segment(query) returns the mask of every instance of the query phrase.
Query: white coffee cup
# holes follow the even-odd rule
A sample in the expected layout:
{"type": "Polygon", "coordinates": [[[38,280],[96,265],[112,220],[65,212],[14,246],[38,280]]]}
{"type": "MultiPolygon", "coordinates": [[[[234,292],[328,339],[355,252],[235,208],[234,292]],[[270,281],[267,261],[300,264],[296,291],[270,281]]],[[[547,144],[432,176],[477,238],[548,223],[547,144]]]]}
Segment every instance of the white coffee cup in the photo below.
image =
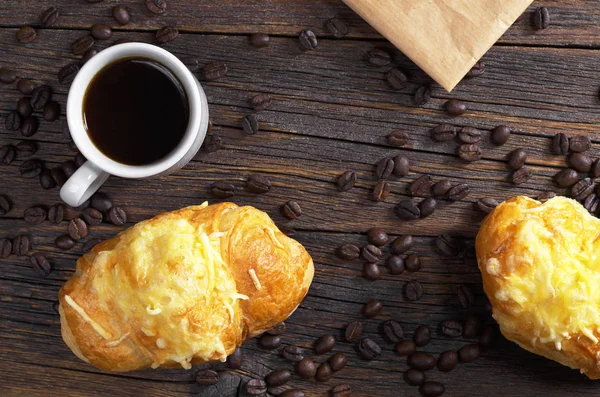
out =
{"type": "Polygon", "coordinates": [[[73,82],[68,95],[66,114],[69,128],[73,141],[87,160],[67,181],[61,189],[60,196],[65,203],[77,207],[90,198],[111,175],[127,178],[147,178],[167,175],[185,166],[198,151],[206,135],[209,117],[208,107],[205,93],[196,78],[180,60],[166,50],[153,45],[142,43],[125,43],[105,49],[88,61],[80,70],[73,82]],[[185,134],[177,146],[163,158],[146,165],[128,165],[120,163],[104,155],[92,142],[85,128],[83,117],[83,104],[86,91],[95,75],[106,66],[120,59],[133,57],[148,58],[168,68],[179,81],[186,93],[189,103],[189,121],[185,134]]]}

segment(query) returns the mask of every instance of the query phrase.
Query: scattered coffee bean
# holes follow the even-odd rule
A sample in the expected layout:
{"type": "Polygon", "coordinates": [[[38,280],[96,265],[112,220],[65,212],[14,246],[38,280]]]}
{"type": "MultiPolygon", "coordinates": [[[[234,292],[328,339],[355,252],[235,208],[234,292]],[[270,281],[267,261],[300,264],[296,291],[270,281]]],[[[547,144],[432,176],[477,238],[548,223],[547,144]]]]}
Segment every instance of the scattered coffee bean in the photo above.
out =
{"type": "Polygon", "coordinates": [[[458,133],[458,137],[459,141],[465,144],[474,144],[480,142],[482,138],[482,132],[476,128],[470,127],[463,127],[458,133]]]}
{"type": "Polygon", "coordinates": [[[437,142],[444,142],[454,140],[457,135],[457,127],[447,124],[441,124],[431,129],[430,135],[432,139],[437,142]]]}
{"type": "Polygon", "coordinates": [[[5,119],[5,128],[10,131],[16,131],[20,129],[22,124],[22,118],[20,114],[16,111],[9,112],[5,119]]]}
{"type": "Polygon", "coordinates": [[[98,51],[96,49],[92,48],[85,53],[81,59],[81,63],[85,64],[86,63],[93,57],[98,54],[98,51]]]}
{"type": "Polygon", "coordinates": [[[63,170],[59,167],[55,167],[50,170],[51,174],[57,185],[61,187],[66,183],[67,179],[66,175],[63,170]]]}
{"type": "Polygon", "coordinates": [[[431,332],[429,327],[425,325],[421,325],[416,328],[413,337],[416,346],[421,347],[426,345],[430,342],[431,332]]]}
{"type": "Polygon", "coordinates": [[[115,20],[121,25],[125,25],[129,24],[131,20],[130,15],[128,9],[124,6],[120,5],[117,5],[112,8],[112,15],[115,20]]]}
{"type": "Polygon", "coordinates": [[[401,219],[406,220],[414,220],[419,219],[421,214],[418,206],[411,200],[402,200],[395,208],[395,212],[397,216],[401,219]]]}
{"type": "Polygon", "coordinates": [[[39,17],[39,21],[41,26],[44,27],[49,27],[53,25],[54,25],[59,14],[57,9],[55,6],[51,6],[42,12],[39,17]]]}
{"type": "Polygon", "coordinates": [[[409,368],[409,369],[405,371],[403,377],[406,383],[413,386],[417,386],[422,384],[426,381],[426,376],[424,372],[417,369],[411,368],[409,368]]]}
{"type": "Polygon", "coordinates": [[[485,72],[485,64],[483,61],[479,61],[475,63],[475,64],[467,74],[466,77],[471,78],[478,77],[484,74],[485,72]]]}
{"type": "Polygon", "coordinates": [[[149,11],[155,14],[162,14],[166,11],[167,7],[167,5],[166,1],[162,0],[146,0],[146,6],[149,11]]]}
{"type": "Polygon", "coordinates": [[[570,196],[580,202],[584,201],[589,195],[591,195],[594,189],[594,183],[590,178],[586,178],[581,180],[574,184],[571,188],[570,196]]]}
{"type": "Polygon", "coordinates": [[[482,212],[486,214],[488,214],[494,210],[499,204],[495,199],[491,198],[482,198],[477,201],[476,205],[478,209],[482,212]]]}
{"type": "Polygon", "coordinates": [[[410,272],[415,272],[420,270],[421,268],[421,262],[419,257],[413,254],[409,255],[408,255],[404,261],[406,270],[410,272]]]}
{"type": "Polygon", "coordinates": [[[242,367],[243,359],[243,354],[241,348],[237,347],[232,354],[228,356],[226,361],[228,365],[229,368],[234,369],[239,369],[242,367]]]}
{"type": "Polygon", "coordinates": [[[392,59],[390,54],[386,51],[381,49],[375,48],[367,51],[365,59],[369,65],[377,67],[386,66],[390,64],[392,59]]]}
{"type": "Polygon", "coordinates": [[[600,176],[600,159],[597,159],[593,161],[591,168],[589,172],[590,173],[590,177],[595,178],[599,178],[600,176]]]}
{"type": "Polygon", "coordinates": [[[494,342],[495,338],[495,332],[494,327],[490,325],[486,327],[483,331],[479,341],[481,347],[486,348],[492,346],[494,342]]]}
{"type": "Polygon", "coordinates": [[[421,218],[425,218],[431,215],[435,212],[437,206],[437,202],[434,198],[430,197],[425,199],[419,203],[420,215],[421,218]]]}
{"type": "Polygon", "coordinates": [[[52,99],[52,88],[47,85],[42,85],[35,88],[32,93],[30,98],[31,106],[36,110],[41,111],[46,104],[52,99]]]}
{"type": "Polygon", "coordinates": [[[364,337],[360,340],[357,345],[357,349],[360,357],[366,360],[372,360],[380,356],[381,352],[381,348],[376,342],[369,338],[364,337]]]}
{"type": "Polygon", "coordinates": [[[272,98],[267,94],[258,94],[251,99],[250,102],[254,109],[254,110],[258,111],[262,111],[267,109],[271,103],[272,102],[272,98]]]}
{"type": "Polygon", "coordinates": [[[585,136],[575,136],[570,139],[569,144],[569,148],[571,152],[585,152],[591,149],[591,141],[589,137],[585,136]]]}
{"type": "Polygon", "coordinates": [[[406,74],[397,68],[392,68],[387,72],[385,77],[390,86],[397,90],[401,90],[406,88],[408,80],[406,74]]]}
{"type": "Polygon", "coordinates": [[[114,225],[119,226],[123,226],[126,222],[126,215],[124,211],[120,208],[115,206],[109,209],[107,216],[110,222],[114,225]]]}
{"type": "Polygon", "coordinates": [[[250,36],[250,43],[254,46],[260,48],[266,47],[269,46],[270,42],[270,37],[268,34],[262,33],[255,33],[250,36]]]}
{"type": "Polygon", "coordinates": [[[83,219],[79,218],[74,218],[69,222],[68,229],[68,233],[71,238],[76,241],[87,237],[88,233],[88,229],[86,224],[83,219]]]}
{"type": "Polygon", "coordinates": [[[403,273],[405,269],[404,259],[400,256],[395,255],[391,255],[386,261],[386,265],[389,270],[390,274],[394,275],[398,275],[403,273]]]}
{"type": "Polygon", "coordinates": [[[52,206],[51,206],[48,211],[48,217],[47,215],[49,222],[50,222],[54,224],[60,224],[64,219],[64,206],[61,204],[56,204],[52,206]]]}
{"type": "Polygon", "coordinates": [[[459,184],[454,186],[448,191],[447,195],[449,200],[456,202],[464,199],[468,196],[470,192],[470,187],[466,184],[459,184]]]}
{"type": "Polygon", "coordinates": [[[363,259],[370,263],[375,263],[380,261],[381,260],[382,252],[377,246],[371,244],[367,244],[361,251],[363,259]]]}
{"type": "Polygon", "coordinates": [[[47,169],[42,169],[41,174],[40,172],[39,179],[40,185],[43,189],[47,190],[55,188],[57,184],[52,175],[51,171],[47,169]]]}
{"type": "Polygon", "coordinates": [[[8,198],[9,197],[3,196],[5,195],[0,195],[0,216],[6,215],[10,210],[11,210],[12,206],[8,198]]]}
{"type": "Polygon", "coordinates": [[[370,281],[374,281],[378,280],[381,276],[381,271],[379,267],[376,263],[365,263],[363,266],[363,277],[370,281]]]}
{"type": "Polygon", "coordinates": [[[591,171],[592,165],[592,159],[585,153],[572,152],[568,157],[568,162],[571,167],[577,171],[583,173],[587,173],[591,171]]]}
{"type": "Polygon", "coordinates": [[[338,248],[336,252],[338,257],[345,260],[355,260],[359,258],[360,256],[361,251],[359,247],[357,245],[349,243],[344,244],[338,248]]]}
{"type": "Polygon", "coordinates": [[[282,356],[287,360],[293,362],[299,362],[304,359],[304,356],[301,349],[299,347],[292,345],[287,345],[282,351],[282,356]]]}
{"type": "Polygon", "coordinates": [[[94,39],[91,35],[87,35],[79,38],[72,43],[71,47],[71,51],[73,55],[82,55],[94,46],[94,39]]]}
{"type": "Polygon", "coordinates": [[[335,386],[331,391],[331,397],[351,397],[352,393],[352,391],[350,385],[346,384],[342,384],[335,386]]]}
{"type": "Polygon", "coordinates": [[[575,170],[571,169],[565,169],[558,172],[554,177],[554,182],[560,187],[569,187],[573,185],[579,181],[579,175],[575,170]]]}
{"type": "Polygon", "coordinates": [[[87,160],[83,154],[81,153],[77,153],[74,158],[74,162],[77,167],[81,167],[87,160]]]}
{"type": "Polygon", "coordinates": [[[265,378],[266,383],[271,387],[281,386],[291,380],[292,376],[291,372],[286,369],[281,369],[279,370],[275,370],[268,374],[265,378]]]}
{"type": "Polygon", "coordinates": [[[0,241],[0,258],[8,258],[12,252],[12,242],[10,239],[6,238],[1,238],[0,241]]]}
{"type": "Polygon", "coordinates": [[[394,167],[393,172],[394,175],[399,177],[403,177],[408,175],[410,170],[410,163],[408,159],[408,158],[403,155],[398,155],[393,158],[394,163],[394,167]]]}
{"type": "Polygon", "coordinates": [[[0,163],[7,165],[11,164],[14,159],[15,159],[16,155],[16,148],[12,145],[4,145],[0,147],[0,163]]]}
{"type": "Polygon", "coordinates": [[[420,106],[422,106],[426,104],[430,101],[432,93],[431,87],[428,85],[421,85],[416,91],[413,97],[413,101],[415,105],[420,106]]]}
{"type": "Polygon", "coordinates": [[[600,208],[600,199],[597,195],[596,193],[592,193],[584,200],[583,205],[591,214],[595,214],[597,213],[599,208],[600,208]]]}
{"type": "Polygon", "coordinates": [[[472,290],[469,286],[465,285],[460,285],[457,289],[457,293],[459,300],[460,303],[463,308],[468,308],[472,306],[475,300],[475,296],[472,290]]]}
{"type": "Polygon", "coordinates": [[[267,391],[267,386],[266,382],[261,379],[252,379],[247,382],[245,387],[246,391],[246,393],[252,396],[260,396],[264,395],[267,391]]]}
{"type": "Polygon", "coordinates": [[[302,214],[302,210],[300,206],[297,202],[291,200],[287,202],[282,206],[282,213],[289,219],[295,219],[299,218],[302,214]]]}
{"type": "Polygon", "coordinates": [[[389,183],[383,180],[379,180],[378,182],[373,189],[371,196],[372,200],[377,202],[384,201],[388,198],[391,191],[391,187],[389,183]]]}
{"type": "Polygon", "coordinates": [[[21,128],[21,134],[25,137],[30,137],[32,136],[38,131],[39,123],[37,118],[33,116],[29,116],[24,118],[21,128]]]}
{"type": "Polygon", "coordinates": [[[461,322],[457,320],[444,320],[440,325],[440,330],[442,334],[448,337],[460,337],[463,333],[463,326],[461,322]]]}
{"type": "Polygon", "coordinates": [[[458,116],[462,115],[467,111],[467,107],[466,103],[460,100],[455,99],[451,99],[445,103],[445,108],[447,112],[450,116],[458,116]]]}
{"type": "Polygon", "coordinates": [[[318,367],[317,372],[315,376],[315,379],[319,382],[325,382],[331,379],[333,372],[331,368],[329,363],[325,362],[318,367]]]}
{"type": "Polygon", "coordinates": [[[330,334],[327,334],[322,336],[315,341],[313,345],[315,352],[320,355],[328,352],[332,350],[335,346],[336,340],[334,336],[330,334]]]}
{"type": "Polygon", "coordinates": [[[416,345],[414,341],[412,340],[402,340],[395,345],[395,350],[398,355],[403,356],[408,356],[412,354],[416,351],[416,345]]]}
{"type": "Polygon", "coordinates": [[[14,238],[14,239],[12,243],[12,252],[14,255],[21,256],[25,256],[29,252],[30,246],[30,240],[28,236],[26,235],[19,235],[14,238]]]}
{"type": "MultiPolygon", "coordinates": [[[[23,162],[19,168],[21,176],[24,178],[34,178],[39,176],[44,168],[43,169],[43,165],[40,160],[34,159],[23,162]]],[[[3,158],[2,153],[2,148],[0,148],[0,159],[3,158]]]]}
{"type": "Polygon", "coordinates": [[[524,167],[522,168],[517,170],[513,172],[510,176],[510,182],[516,185],[520,185],[526,182],[530,179],[532,175],[532,171],[528,168],[524,167]]]}
{"type": "Polygon", "coordinates": [[[25,78],[21,78],[17,83],[17,90],[21,93],[25,95],[29,95],[32,93],[36,86],[33,80],[25,78]]]}
{"type": "Polygon", "coordinates": [[[255,114],[251,114],[246,116],[242,119],[242,126],[243,130],[246,134],[251,135],[255,134],[260,130],[260,126],[257,118],[255,114]]]}
{"type": "Polygon", "coordinates": [[[471,344],[463,347],[458,350],[458,354],[460,361],[466,363],[471,362],[479,358],[481,353],[480,348],[478,344],[471,344]]]}
{"type": "Polygon", "coordinates": [[[17,102],[17,106],[16,110],[21,116],[25,118],[31,116],[33,112],[33,109],[31,105],[30,100],[28,97],[21,97],[17,102]]]}
{"type": "Polygon", "coordinates": [[[413,196],[423,196],[429,194],[430,190],[434,183],[429,175],[424,174],[411,183],[409,187],[409,193],[413,196]]]}
{"type": "Polygon", "coordinates": [[[36,206],[28,208],[24,211],[24,220],[28,223],[34,225],[41,224],[46,220],[47,216],[47,211],[43,207],[39,206],[36,206]]]}
{"type": "Polygon", "coordinates": [[[271,182],[269,178],[259,175],[253,174],[247,179],[246,184],[246,190],[250,191],[250,192],[258,194],[262,194],[266,193],[270,190],[271,186],[271,182]]]}
{"type": "Polygon", "coordinates": [[[559,155],[566,155],[569,151],[569,140],[566,135],[562,133],[558,133],[553,137],[551,146],[551,150],[552,154],[559,155]]]}
{"type": "Polygon", "coordinates": [[[61,112],[61,110],[60,106],[58,102],[50,101],[44,106],[42,116],[44,120],[52,122],[57,120],[60,116],[61,112]]]}
{"type": "Polygon", "coordinates": [[[404,253],[412,248],[414,244],[413,237],[410,235],[403,235],[396,238],[392,243],[391,248],[391,252],[396,255],[400,255],[404,253]]]}
{"type": "Polygon", "coordinates": [[[338,190],[341,191],[347,191],[353,188],[355,183],[356,183],[357,178],[356,173],[355,173],[351,171],[346,171],[338,177],[337,182],[338,190]]]}
{"type": "Polygon", "coordinates": [[[442,383],[433,381],[427,381],[419,387],[419,391],[422,396],[427,397],[437,397],[443,395],[445,391],[445,387],[442,383]]]}
{"type": "Polygon", "coordinates": [[[325,25],[330,34],[335,38],[342,38],[348,34],[349,30],[344,22],[338,18],[335,17],[328,20],[325,25]]]}
{"type": "Polygon", "coordinates": [[[378,162],[376,166],[375,173],[376,178],[381,179],[385,179],[390,177],[394,169],[395,163],[394,165],[394,160],[390,158],[384,158],[378,162]]]}
{"type": "Polygon", "coordinates": [[[533,23],[536,29],[540,30],[547,29],[550,25],[550,16],[549,11],[547,7],[538,7],[533,14],[533,23]]]}
{"type": "Polygon", "coordinates": [[[19,159],[29,157],[36,153],[37,149],[37,145],[34,141],[30,141],[29,140],[25,141],[21,141],[15,146],[16,152],[16,157],[19,159]]]}
{"type": "Polygon", "coordinates": [[[30,258],[30,262],[34,270],[38,276],[42,277],[46,277],[51,273],[52,268],[50,264],[44,255],[38,253],[31,256],[30,258]]]}
{"type": "Polygon", "coordinates": [[[218,381],[218,372],[208,369],[202,369],[197,371],[195,377],[196,383],[200,385],[205,386],[215,385],[218,381]]]}
{"type": "Polygon", "coordinates": [[[364,324],[359,321],[353,321],[346,326],[344,334],[346,341],[351,342],[355,342],[359,341],[362,337],[363,332],[364,328],[364,324]]]}
{"type": "Polygon", "coordinates": [[[437,368],[442,372],[449,372],[456,368],[458,361],[458,353],[455,351],[446,351],[441,353],[438,359],[437,364],[437,368]]]}
{"type": "Polygon", "coordinates": [[[62,250],[69,250],[75,246],[75,242],[68,234],[64,234],[56,238],[55,243],[56,247],[62,250]]]}
{"type": "Polygon", "coordinates": [[[36,33],[35,29],[30,26],[23,26],[17,31],[16,36],[18,42],[24,44],[30,43],[34,41],[37,37],[37,33],[36,33]]]}
{"type": "Polygon", "coordinates": [[[300,33],[299,38],[299,40],[301,45],[304,50],[315,50],[318,45],[318,41],[316,35],[310,30],[304,30],[300,33]]]}
{"type": "Polygon", "coordinates": [[[306,379],[310,379],[314,378],[317,372],[317,366],[310,358],[305,358],[296,364],[296,371],[301,378],[306,379]]]}
{"type": "Polygon", "coordinates": [[[517,170],[522,168],[525,164],[527,160],[527,153],[524,149],[520,148],[514,150],[507,155],[507,164],[509,169],[513,170],[517,170]]]}
{"type": "Polygon", "coordinates": [[[112,36],[112,31],[111,27],[105,24],[99,23],[97,23],[92,25],[91,30],[91,34],[94,39],[99,40],[107,40],[111,38],[112,36]]]}
{"type": "Polygon", "coordinates": [[[482,152],[479,144],[461,144],[458,148],[457,152],[459,159],[469,162],[473,162],[481,160],[482,152]]]}
{"type": "Polygon", "coordinates": [[[0,83],[8,84],[12,84],[17,81],[18,76],[15,70],[9,69],[5,67],[0,67],[0,83]]]}
{"type": "Polygon", "coordinates": [[[273,350],[278,348],[281,344],[281,337],[277,335],[272,335],[264,334],[259,340],[259,344],[261,348],[269,350],[273,350]]]}
{"type": "Polygon", "coordinates": [[[362,315],[367,318],[373,318],[377,316],[381,311],[383,307],[380,301],[373,299],[371,299],[364,305],[361,311],[362,315]]]}
{"type": "Polygon", "coordinates": [[[231,183],[223,181],[218,181],[213,183],[211,187],[211,191],[213,195],[219,198],[227,198],[231,197],[235,195],[235,186],[231,183]]]}
{"type": "Polygon", "coordinates": [[[403,339],[404,339],[404,332],[402,326],[397,322],[393,320],[388,320],[383,322],[381,326],[381,330],[383,334],[388,341],[392,343],[396,343],[403,339]]]}
{"type": "Polygon", "coordinates": [[[509,127],[504,125],[502,125],[493,129],[490,136],[491,143],[497,146],[502,146],[507,142],[511,135],[511,131],[509,127]]]}
{"type": "Polygon", "coordinates": [[[384,246],[388,242],[389,238],[387,234],[382,228],[374,227],[370,229],[369,229],[367,233],[367,240],[372,244],[378,247],[384,246]]]}
{"type": "Polygon", "coordinates": [[[333,372],[337,372],[343,369],[347,365],[348,359],[346,355],[342,353],[336,353],[329,358],[328,362],[333,372]]]}
{"type": "Polygon", "coordinates": [[[158,43],[163,44],[170,42],[174,40],[179,36],[179,32],[177,28],[174,26],[164,26],[157,31],[155,35],[155,38],[158,43]]]}
{"type": "Polygon", "coordinates": [[[408,135],[405,131],[395,130],[397,131],[393,131],[387,138],[387,141],[390,146],[397,147],[402,147],[406,145],[408,141],[408,135]]]}
{"type": "Polygon", "coordinates": [[[443,234],[438,236],[435,243],[439,251],[443,254],[447,256],[458,256],[460,252],[463,245],[461,241],[447,234],[443,234]]]}
{"type": "Polygon", "coordinates": [[[419,282],[415,280],[411,280],[405,284],[404,291],[405,298],[409,301],[416,301],[420,300],[422,296],[424,291],[422,286],[419,282]]]}
{"type": "Polygon", "coordinates": [[[408,356],[407,362],[410,367],[425,371],[429,370],[435,367],[436,363],[436,358],[431,354],[426,353],[422,352],[415,352],[408,356]]]}
{"type": "Polygon", "coordinates": [[[114,205],[108,196],[101,192],[98,192],[91,196],[90,203],[91,207],[103,213],[107,212],[114,205]]]}

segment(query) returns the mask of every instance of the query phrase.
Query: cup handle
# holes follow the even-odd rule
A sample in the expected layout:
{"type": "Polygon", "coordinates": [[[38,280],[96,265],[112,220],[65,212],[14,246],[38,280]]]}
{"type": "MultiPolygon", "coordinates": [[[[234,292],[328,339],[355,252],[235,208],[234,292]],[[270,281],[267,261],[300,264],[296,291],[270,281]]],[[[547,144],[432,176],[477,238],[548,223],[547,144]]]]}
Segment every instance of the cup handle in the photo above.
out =
{"type": "Polygon", "coordinates": [[[91,197],[109,177],[110,175],[96,166],[96,165],[89,161],[86,161],[67,181],[60,190],[60,197],[65,203],[73,207],[78,207],[91,197]]]}

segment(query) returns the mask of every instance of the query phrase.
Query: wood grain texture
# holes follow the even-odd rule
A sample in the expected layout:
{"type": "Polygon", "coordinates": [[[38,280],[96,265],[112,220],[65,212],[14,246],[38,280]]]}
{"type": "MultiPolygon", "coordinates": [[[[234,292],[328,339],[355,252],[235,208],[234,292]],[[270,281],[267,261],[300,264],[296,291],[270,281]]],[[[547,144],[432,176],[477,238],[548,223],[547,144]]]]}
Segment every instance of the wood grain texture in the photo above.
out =
{"type": "MultiPolygon", "coordinates": [[[[599,32],[591,22],[600,11],[595,1],[544,2],[552,7],[554,26],[546,32],[533,34],[525,17],[486,56],[486,75],[462,83],[451,96],[434,84],[432,101],[423,107],[412,106],[411,95],[420,84],[431,84],[430,79],[337,1],[187,2],[170,0],[168,14],[156,17],[145,11],[144,1],[122,1],[134,10],[134,24],[116,33],[111,41],[121,38],[152,42],[154,29],[166,23],[179,25],[186,31],[174,42],[163,46],[180,57],[197,57],[201,66],[214,59],[228,63],[229,76],[214,82],[202,82],[209,100],[214,135],[223,141],[220,151],[199,153],[187,167],[169,177],[135,182],[111,177],[102,190],[127,211],[129,225],[158,213],[214,199],[209,186],[216,180],[232,181],[238,189],[235,203],[253,205],[269,213],[279,225],[296,229],[296,238],[308,248],[316,263],[315,281],[306,300],[289,320],[283,343],[300,345],[312,357],[311,343],[325,332],[339,336],[345,324],[360,317],[360,309],[369,298],[380,298],[385,308],[379,317],[366,321],[366,335],[380,343],[385,353],[372,363],[360,360],[351,344],[339,341],[334,351],[348,354],[351,364],[326,384],[293,377],[291,384],[306,391],[307,396],[325,396],[335,384],[350,383],[356,396],[413,396],[419,393],[401,379],[407,364],[378,333],[379,322],[392,318],[400,321],[409,337],[419,324],[430,325],[434,339],[424,350],[435,354],[467,344],[467,339],[446,339],[436,330],[439,321],[475,313],[488,320],[479,273],[472,258],[443,258],[434,247],[435,236],[446,232],[473,240],[483,216],[473,208],[476,200],[487,196],[502,200],[517,194],[535,195],[547,190],[556,190],[550,179],[566,163],[563,157],[549,155],[550,138],[557,132],[586,135],[594,139],[593,156],[600,156],[595,128],[600,118],[597,77],[600,52],[580,47],[595,46],[599,32]],[[345,262],[335,258],[334,249],[346,241],[366,245],[365,230],[378,224],[393,236],[412,234],[417,238],[414,250],[424,263],[421,272],[390,276],[384,268],[382,279],[371,283],[361,277],[362,261],[345,262]],[[407,197],[408,184],[422,173],[471,185],[471,195],[459,203],[442,202],[434,217],[414,222],[402,222],[392,214],[395,204],[407,197]],[[459,161],[454,154],[457,144],[436,144],[429,139],[429,128],[443,122],[485,129],[484,159],[471,165],[459,161]],[[378,159],[405,153],[414,164],[410,176],[390,179],[392,194],[386,202],[375,203],[368,199],[376,181],[372,172],[378,159]],[[322,22],[332,15],[348,20],[353,33],[345,40],[321,39],[317,51],[302,53],[294,36],[303,28],[311,27],[323,35],[322,22]],[[391,90],[383,78],[388,69],[366,66],[363,54],[375,47],[388,49],[394,56],[394,64],[409,73],[412,83],[401,92],[391,90]],[[505,154],[519,147],[527,147],[534,178],[522,186],[508,184],[505,154]],[[261,132],[247,137],[240,128],[243,116],[253,112],[248,101],[255,93],[269,93],[274,99],[268,110],[259,113],[261,132]],[[256,195],[244,191],[244,180],[254,172],[271,178],[274,188],[266,195],[256,195]],[[500,123],[516,129],[506,146],[495,148],[488,143],[487,131],[500,123]],[[467,101],[470,111],[463,117],[448,120],[441,108],[449,97],[467,101]],[[335,187],[335,178],[345,170],[354,170],[360,178],[354,190],[340,194],[335,187]],[[455,289],[461,284],[471,285],[476,293],[476,306],[466,311],[459,306],[455,289]],[[276,34],[270,47],[258,50],[249,46],[246,33],[265,30],[276,34]],[[405,281],[418,279],[426,290],[421,302],[407,302],[402,295],[405,281]],[[401,149],[388,147],[385,136],[397,128],[410,133],[410,144],[401,149]],[[299,202],[305,214],[295,221],[285,220],[279,207],[291,198],[299,202]]],[[[35,180],[23,180],[18,174],[21,159],[1,168],[0,193],[8,195],[14,208],[0,220],[0,238],[25,233],[32,236],[32,252],[46,253],[54,268],[48,278],[37,278],[25,256],[0,260],[0,387],[7,396],[138,396],[244,396],[243,385],[250,377],[261,377],[276,368],[293,368],[276,353],[259,349],[255,339],[244,343],[245,362],[241,370],[228,371],[222,363],[211,366],[221,372],[221,381],[214,387],[199,387],[194,380],[195,370],[160,370],[118,374],[103,373],[79,361],[62,342],[58,316],[51,310],[61,284],[72,275],[82,242],[69,252],[57,251],[52,241],[66,230],[66,224],[28,226],[22,219],[24,209],[35,204],[51,205],[59,201],[58,189],[43,191],[35,180]]],[[[74,59],[69,46],[92,21],[110,22],[109,2],[91,5],[81,0],[57,1],[63,15],[54,28],[40,30],[38,40],[23,46],[14,41],[16,26],[34,19],[49,3],[7,0],[0,8],[0,66],[15,68],[22,75],[53,86],[64,113],[57,123],[42,122],[34,138],[40,147],[35,156],[53,167],[73,157],[62,132],[68,87],[57,84],[56,72],[74,59]]],[[[594,394],[598,387],[574,371],[528,353],[502,338],[483,358],[447,374],[430,370],[428,378],[445,382],[448,396],[492,395],[553,396],[581,396],[594,394]]],[[[0,85],[0,119],[13,109],[20,95],[12,86],[0,85]]],[[[123,229],[105,224],[91,228],[91,237],[108,238],[123,229]]],[[[0,123],[0,144],[16,143],[23,137],[4,128],[0,123]]],[[[321,363],[326,355],[314,357],[321,363]]]]}

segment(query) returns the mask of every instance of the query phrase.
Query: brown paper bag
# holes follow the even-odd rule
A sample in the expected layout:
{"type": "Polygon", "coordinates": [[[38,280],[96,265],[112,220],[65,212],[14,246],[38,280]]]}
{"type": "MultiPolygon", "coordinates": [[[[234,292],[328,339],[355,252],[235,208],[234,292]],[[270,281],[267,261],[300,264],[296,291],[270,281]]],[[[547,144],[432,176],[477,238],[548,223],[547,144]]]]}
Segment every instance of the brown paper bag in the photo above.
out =
{"type": "Polygon", "coordinates": [[[476,63],[527,8],[534,0],[345,0],[343,1],[362,17],[443,87],[450,92],[476,63]]]}

